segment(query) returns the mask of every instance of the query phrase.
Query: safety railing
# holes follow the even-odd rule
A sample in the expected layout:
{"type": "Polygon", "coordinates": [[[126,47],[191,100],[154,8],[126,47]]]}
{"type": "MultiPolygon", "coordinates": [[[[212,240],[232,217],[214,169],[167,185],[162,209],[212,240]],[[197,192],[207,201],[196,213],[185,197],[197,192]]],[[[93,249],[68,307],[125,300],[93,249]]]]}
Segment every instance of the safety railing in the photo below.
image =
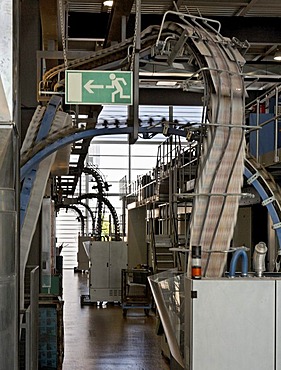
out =
{"type": "Polygon", "coordinates": [[[194,180],[197,171],[198,161],[200,154],[201,146],[198,140],[194,140],[183,145],[179,137],[173,137],[171,136],[158,146],[156,165],[152,171],[138,177],[137,180],[127,185],[127,188],[125,192],[127,195],[127,204],[134,202],[146,202],[148,198],[158,195],[159,185],[167,178],[171,175],[171,171],[177,171],[178,181],[179,191],[185,192],[189,190],[185,188],[189,182],[194,180]]]}
{"type": "Polygon", "coordinates": [[[258,162],[262,162],[267,166],[280,162],[281,137],[280,133],[281,111],[281,85],[277,85],[246,106],[246,112],[248,112],[250,129],[249,140],[249,152],[255,157],[258,162]]]}

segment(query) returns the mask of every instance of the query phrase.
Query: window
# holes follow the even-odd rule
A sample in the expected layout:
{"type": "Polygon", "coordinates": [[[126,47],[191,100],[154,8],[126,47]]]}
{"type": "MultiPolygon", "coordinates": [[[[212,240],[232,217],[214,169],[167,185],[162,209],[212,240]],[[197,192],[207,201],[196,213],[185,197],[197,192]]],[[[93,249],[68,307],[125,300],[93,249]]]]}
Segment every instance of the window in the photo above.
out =
{"type": "MultiPolygon", "coordinates": [[[[162,135],[158,135],[151,139],[146,140],[141,138],[133,145],[129,145],[127,135],[108,135],[93,138],[85,165],[96,166],[102,175],[105,181],[110,185],[108,195],[108,199],[115,209],[121,224],[122,214],[122,201],[120,200],[119,185],[120,180],[126,176],[127,180],[132,182],[137,180],[137,177],[150,172],[156,166],[157,152],[159,144],[166,138],[162,135]]],[[[68,210],[68,212],[61,210],[57,218],[57,242],[65,244],[62,254],[64,258],[64,268],[72,268],[77,266],[78,233],[81,226],[74,211],[68,210]]],[[[169,119],[169,106],[139,106],[140,118],[143,123],[147,123],[149,119],[154,124],[161,124],[162,118],[169,119]]],[[[202,107],[183,107],[177,106],[173,108],[173,118],[177,120],[180,124],[185,124],[188,122],[201,122],[202,107]]],[[[103,124],[105,120],[112,125],[116,119],[123,124],[127,121],[127,107],[121,106],[105,106],[102,111],[98,120],[99,124],[103,124]]],[[[84,174],[81,178],[81,188],[83,193],[96,192],[96,190],[91,188],[96,184],[92,180],[92,176],[84,174]]],[[[96,216],[96,199],[92,199],[87,202],[96,216]]],[[[86,219],[86,233],[91,233],[92,229],[90,216],[86,219]]],[[[110,212],[105,208],[103,217],[105,221],[110,219],[110,212]]],[[[85,207],[80,207],[85,216],[87,213],[85,207]]],[[[77,159],[72,156],[71,161],[77,159]]]]}

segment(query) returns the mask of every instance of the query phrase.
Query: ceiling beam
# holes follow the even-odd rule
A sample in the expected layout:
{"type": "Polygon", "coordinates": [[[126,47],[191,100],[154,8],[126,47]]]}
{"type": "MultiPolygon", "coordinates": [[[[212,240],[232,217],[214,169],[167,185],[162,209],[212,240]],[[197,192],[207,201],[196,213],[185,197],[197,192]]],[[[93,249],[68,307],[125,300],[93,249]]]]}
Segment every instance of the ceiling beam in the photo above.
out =
{"type": "Polygon", "coordinates": [[[175,0],[171,2],[173,3],[172,4],[169,8],[169,10],[175,11],[179,11],[180,8],[184,1],[185,0],[175,0]]]}
{"type": "Polygon", "coordinates": [[[259,0],[250,0],[248,4],[247,5],[242,7],[236,14],[236,16],[245,16],[250,10],[258,1],[259,0]]]}
{"type": "MultiPolygon", "coordinates": [[[[59,20],[59,12],[57,0],[39,0],[40,17],[42,34],[42,47],[44,51],[56,51],[60,49],[61,45],[61,32],[59,20]]],[[[49,69],[56,66],[59,62],[55,59],[53,60],[46,60],[46,68],[49,69]]]]}
{"type": "Polygon", "coordinates": [[[263,60],[266,56],[270,55],[277,49],[277,45],[271,45],[273,46],[269,47],[267,51],[252,59],[252,63],[254,61],[259,61],[263,60]]]}
{"type": "Polygon", "coordinates": [[[42,42],[44,50],[58,50],[59,33],[59,29],[58,20],[59,19],[57,5],[57,0],[39,0],[40,15],[42,34],[42,42]]]}
{"type": "Polygon", "coordinates": [[[120,42],[122,38],[122,23],[124,18],[122,17],[126,17],[126,21],[127,20],[131,12],[133,4],[134,4],[134,0],[115,0],[114,4],[111,11],[111,17],[110,15],[109,25],[106,38],[105,39],[105,45],[109,45],[113,42],[120,42]]]}

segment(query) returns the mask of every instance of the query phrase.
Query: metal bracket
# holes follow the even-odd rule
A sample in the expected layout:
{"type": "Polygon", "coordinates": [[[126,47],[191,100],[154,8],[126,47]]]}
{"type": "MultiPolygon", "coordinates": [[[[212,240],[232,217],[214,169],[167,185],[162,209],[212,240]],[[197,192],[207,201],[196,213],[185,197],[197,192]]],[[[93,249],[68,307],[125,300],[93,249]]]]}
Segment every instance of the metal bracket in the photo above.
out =
{"type": "Polygon", "coordinates": [[[272,228],[275,230],[281,228],[281,222],[275,224],[273,224],[272,228]]]}
{"type": "Polygon", "coordinates": [[[260,178],[260,174],[258,171],[250,177],[248,178],[247,182],[248,184],[252,184],[259,176],[260,178]]]}
{"type": "Polygon", "coordinates": [[[167,60],[168,63],[171,67],[180,50],[186,41],[189,36],[187,32],[186,31],[182,33],[180,37],[176,43],[167,60]]]}
{"type": "Polygon", "coordinates": [[[169,122],[165,122],[164,126],[163,127],[163,134],[164,136],[168,136],[169,124],[169,122]]]}
{"type": "Polygon", "coordinates": [[[193,133],[192,131],[188,130],[187,129],[186,137],[187,141],[191,141],[191,140],[193,133]]]}
{"type": "Polygon", "coordinates": [[[265,206],[275,201],[276,199],[274,195],[266,199],[262,202],[262,205],[265,206]]]}

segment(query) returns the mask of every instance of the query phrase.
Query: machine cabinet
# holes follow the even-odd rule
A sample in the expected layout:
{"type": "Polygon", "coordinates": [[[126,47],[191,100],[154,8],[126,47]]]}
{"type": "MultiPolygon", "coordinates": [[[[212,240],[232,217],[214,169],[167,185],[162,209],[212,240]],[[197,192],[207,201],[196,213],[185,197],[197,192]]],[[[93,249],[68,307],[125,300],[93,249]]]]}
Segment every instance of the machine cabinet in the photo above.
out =
{"type": "Polygon", "coordinates": [[[281,308],[280,304],[281,290],[280,279],[260,278],[245,278],[223,279],[208,279],[196,280],[186,279],[186,304],[185,327],[185,370],[199,370],[203,369],[214,370],[247,370],[251,369],[260,370],[279,370],[281,363],[280,339],[281,308]]]}
{"type": "Polygon", "coordinates": [[[121,270],[127,268],[127,244],[122,241],[94,241],[90,243],[90,302],[107,301],[121,301],[121,270]]]}
{"type": "Polygon", "coordinates": [[[89,245],[91,241],[94,241],[94,237],[90,236],[82,236],[78,235],[78,243],[77,262],[77,267],[74,271],[82,271],[89,270],[90,257],[89,254],[89,245]]]}

